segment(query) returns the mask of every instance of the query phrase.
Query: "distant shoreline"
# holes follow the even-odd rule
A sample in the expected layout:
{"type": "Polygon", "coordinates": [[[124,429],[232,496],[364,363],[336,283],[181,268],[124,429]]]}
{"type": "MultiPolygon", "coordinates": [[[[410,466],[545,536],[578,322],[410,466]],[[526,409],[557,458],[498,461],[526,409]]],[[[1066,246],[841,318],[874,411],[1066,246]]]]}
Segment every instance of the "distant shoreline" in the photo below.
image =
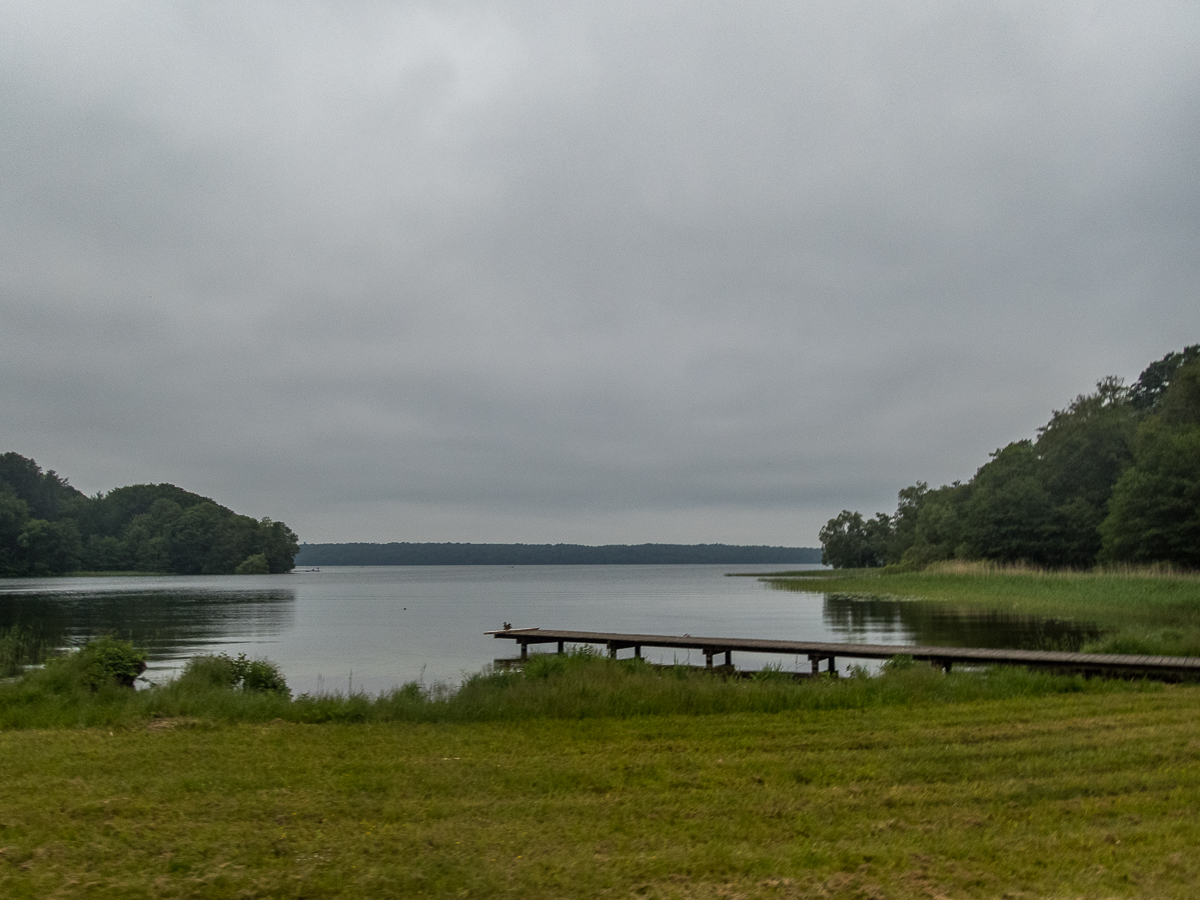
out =
{"type": "Polygon", "coordinates": [[[295,558],[296,567],[349,565],[368,566],[469,565],[656,565],[821,563],[821,548],[700,544],[694,545],[662,544],[614,545],[427,543],[391,542],[385,543],[302,543],[295,558]]]}

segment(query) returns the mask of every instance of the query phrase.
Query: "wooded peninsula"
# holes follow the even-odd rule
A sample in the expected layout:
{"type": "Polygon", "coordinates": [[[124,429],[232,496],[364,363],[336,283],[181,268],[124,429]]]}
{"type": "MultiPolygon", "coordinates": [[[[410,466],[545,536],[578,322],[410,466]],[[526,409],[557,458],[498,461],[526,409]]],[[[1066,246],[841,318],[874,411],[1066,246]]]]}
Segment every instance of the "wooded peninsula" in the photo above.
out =
{"type": "Polygon", "coordinates": [[[937,561],[959,559],[1031,564],[1053,568],[1087,569],[1098,564],[1165,564],[1200,569],[1200,347],[1197,343],[1149,364],[1132,386],[1113,376],[1100,380],[1094,393],[1079,396],[1065,409],[1056,411],[1033,440],[1017,440],[996,451],[967,483],[956,482],[933,490],[923,481],[900,490],[897,512],[868,518],[846,509],[820,530],[824,561],[836,568],[870,568],[893,564],[916,569],[937,561]]]}
{"type": "Polygon", "coordinates": [[[13,452],[0,455],[0,576],[52,575],[83,571],[123,572],[132,571],[183,574],[260,574],[289,572],[298,547],[296,534],[282,522],[240,515],[212,500],[167,483],[126,486],[88,497],[51,470],[43,472],[35,461],[13,452]]]}

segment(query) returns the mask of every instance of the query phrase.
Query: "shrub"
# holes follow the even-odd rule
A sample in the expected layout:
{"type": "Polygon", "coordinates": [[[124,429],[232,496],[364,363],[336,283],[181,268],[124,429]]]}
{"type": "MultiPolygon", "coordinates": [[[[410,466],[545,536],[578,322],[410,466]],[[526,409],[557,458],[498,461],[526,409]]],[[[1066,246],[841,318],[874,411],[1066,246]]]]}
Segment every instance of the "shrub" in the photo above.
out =
{"type": "Polygon", "coordinates": [[[235,574],[240,575],[252,575],[269,574],[270,572],[268,561],[264,553],[260,553],[249,556],[235,568],[235,574]]]}
{"type": "Polygon", "coordinates": [[[146,668],[146,652],[135,648],[130,642],[117,640],[111,637],[102,637],[90,641],[72,653],[50,660],[46,668],[46,680],[58,689],[86,688],[94,692],[110,685],[132,688],[137,678],[146,668]]]}
{"type": "Polygon", "coordinates": [[[180,682],[232,690],[240,689],[245,691],[278,693],[290,696],[290,690],[283,675],[276,664],[264,659],[249,660],[241,653],[236,659],[224,654],[195,657],[189,661],[180,677],[180,682]]]}

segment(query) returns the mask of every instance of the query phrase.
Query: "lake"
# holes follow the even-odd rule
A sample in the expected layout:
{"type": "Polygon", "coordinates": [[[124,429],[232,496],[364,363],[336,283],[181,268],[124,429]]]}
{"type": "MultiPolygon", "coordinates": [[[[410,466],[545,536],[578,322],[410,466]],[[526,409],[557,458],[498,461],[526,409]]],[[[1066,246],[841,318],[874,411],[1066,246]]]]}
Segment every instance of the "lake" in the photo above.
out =
{"type": "MultiPolygon", "coordinates": [[[[947,605],[774,589],[756,578],[726,577],[730,566],[695,565],[629,566],[489,566],[325,567],[319,572],[269,576],[175,576],[12,579],[0,581],[0,628],[26,624],[65,647],[102,633],[114,633],[150,650],[150,680],[165,680],[194,654],[219,652],[269,658],[279,665],[295,693],[354,689],[376,693],[413,680],[452,682],[514,652],[513,644],[483,635],[503,624],[582,630],[908,644],[1076,649],[1096,631],[1076,624],[960,611],[947,605]]],[[[790,670],[808,671],[808,659],[735,656],[735,664],[748,669],[775,662],[790,670]]],[[[703,664],[702,655],[646,649],[649,660],[703,664]]],[[[796,564],[752,567],[757,572],[797,570],[796,564]]]]}

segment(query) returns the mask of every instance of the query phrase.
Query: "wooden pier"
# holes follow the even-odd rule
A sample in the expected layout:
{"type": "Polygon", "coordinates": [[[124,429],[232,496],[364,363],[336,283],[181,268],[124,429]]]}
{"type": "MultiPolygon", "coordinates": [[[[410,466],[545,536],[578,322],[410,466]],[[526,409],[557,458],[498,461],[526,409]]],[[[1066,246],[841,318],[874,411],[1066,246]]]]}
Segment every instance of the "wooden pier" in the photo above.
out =
{"type": "Polygon", "coordinates": [[[604,645],[613,659],[619,650],[631,648],[639,659],[643,647],[701,651],[708,667],[712,669],[714,657],[724,655],[724,666],[732,666],[733,652],[808,657],[814,674],[821,673],[821,663],[827,663],[826,671],[836,674],[836,659],[886,659],[903,655],[938,666],[948,673],[955,664],[974,666],[1012,665],[1104,676],[1143,677],[1174,681],[1200,677],[1200,658],[997,649],[792,641],[757,639],[613,633],[532,628],[508,628],[487,633],[498,639],[512,640],[520,644],[521,659],[527,658],[529,644],[557,644],[557,653],[563,653],[567,644],[604,645]]]}

